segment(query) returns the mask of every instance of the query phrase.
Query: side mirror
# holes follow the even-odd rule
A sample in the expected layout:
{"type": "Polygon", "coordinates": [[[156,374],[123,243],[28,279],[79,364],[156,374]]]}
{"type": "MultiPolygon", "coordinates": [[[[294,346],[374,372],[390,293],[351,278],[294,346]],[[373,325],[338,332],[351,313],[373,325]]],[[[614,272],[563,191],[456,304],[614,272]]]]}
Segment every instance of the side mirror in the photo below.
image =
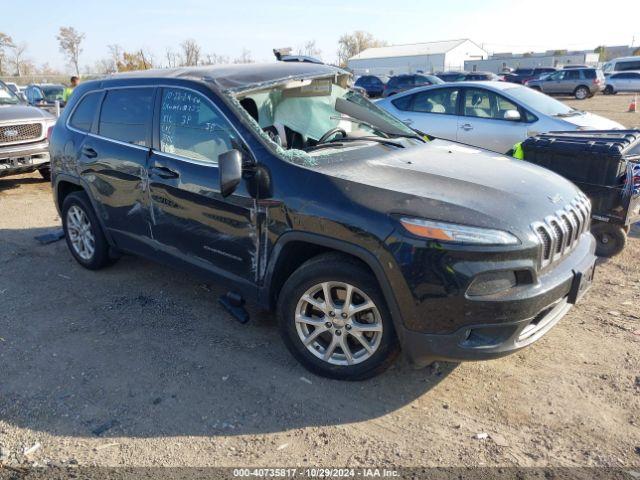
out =
{"type": "Polygon", "coordinates": [[[233,149],[222,154],[218,158],[219,170],[220,190],[222,196],[226,197],[230,195],[235,191],[241,180],[242,176],[242,156],[241,152],[235,149],[233,149]]]}
{"type": "Polygon", "coordinates": [[[507,110],[504,115],[504,119],[510,121],[520,121],[521,117],[520,113],[516,110],[507,110]]]}

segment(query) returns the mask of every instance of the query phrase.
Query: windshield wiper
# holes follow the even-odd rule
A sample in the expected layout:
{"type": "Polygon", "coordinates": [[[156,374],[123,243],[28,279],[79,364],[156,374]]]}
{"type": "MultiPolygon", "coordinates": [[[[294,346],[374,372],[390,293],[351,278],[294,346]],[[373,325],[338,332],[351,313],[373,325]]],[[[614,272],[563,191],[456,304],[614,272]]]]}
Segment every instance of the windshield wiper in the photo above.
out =
{"type": "Polygon", "coordinates": [[[380,137],[375,137],[368,136],[364,137],[349,137],[343,138],[339,140],[335,140],[339,143],[346,142],[371,141],[379,143],[385,145],[392,146],[400,148],[405,148],[405,146],[399,143],[380,137]]]}
{"type": "Polygon", "coordinates": [[[379,143],[385,145],[392,146],[400,148],[406,148],[402,144],[381,138],[375,137],[355,137],[351,138],[343,138],[339,140],[318,144],[314,146],[306,148],[305,151],[308,152],[326,148],[338,148],[346,146],[346,143],[361,141],[369,141],[379,143]]]}
{"type": "Polygon", "coordinates": [[[561,118],[565,117],[569,117],[579,115],[583,115],[581,114],[585,113],[579,110],[575,109],[568,112],[562,113],[558,113],[554,115],[557,117],[561,117],[561,118]]]}

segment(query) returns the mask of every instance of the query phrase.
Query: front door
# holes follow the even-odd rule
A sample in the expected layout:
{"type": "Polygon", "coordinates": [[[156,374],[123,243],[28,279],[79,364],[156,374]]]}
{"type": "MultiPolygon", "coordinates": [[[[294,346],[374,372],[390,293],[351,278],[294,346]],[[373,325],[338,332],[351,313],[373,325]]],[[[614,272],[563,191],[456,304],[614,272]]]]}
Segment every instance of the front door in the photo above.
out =
{"type": "Polygon", "coordinates": [[[491,91],[481,88],[465,88],[462,104],[462,114],[459,118],[457,138],[459,142],[487,149],[500,153],[506,153],[517,143],[527,138],[527,124],[522,121],[505,120],[505,116],[507,111],[515,111],[520,113],[518,106],[503,96],[491,91]]]}
{"type": "Polygon", "coordinates": [[[199,92],[177,87],[162,89],[158,97],[157,118],[154,128],[159,134],[150,158],[148,171],[151,197],[151,219],[154,242],[171,258],[236,281],[255,283],[258,270],[256,220],[256,202],[247,192],[245,185],[241,183],[235,193],[224,199],[220,193],[218,155],[235,148],[246,151],[239,135],[212,101],[199,92]]]}

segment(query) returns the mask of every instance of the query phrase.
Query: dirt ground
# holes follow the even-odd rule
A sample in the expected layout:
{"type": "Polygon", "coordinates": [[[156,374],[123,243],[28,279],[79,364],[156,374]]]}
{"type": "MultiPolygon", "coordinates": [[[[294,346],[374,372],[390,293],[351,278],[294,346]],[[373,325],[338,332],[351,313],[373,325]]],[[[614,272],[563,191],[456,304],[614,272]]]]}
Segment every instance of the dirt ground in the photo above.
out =
{"type": "MultiPolygon", "coordinates": [[[[632,238],[623,254],[598,266],[593,290],[547,336],[523,352],[498,360],[480,363],[442,364],[415,371],[402,360],[379,378],[360,383],[337,382],[315,377],[300,367],[283,347],[270,314],[253,312],[251,323],[243,327],[216,305],[221,287],[137,258],[123,257],[114,267],[98,272],[85,271],[73,261],[63,241],[42,246],[33,237],[60,225],[48,185],[34,174],[0,179],[0,462],[6,465],[187,466],[591,466],[640,468],[640,238],[632,238]]],[[[630,125],[640,125],[640,114],[625,113],[631,97],[621,95],[568,102],[630,125]]]]}

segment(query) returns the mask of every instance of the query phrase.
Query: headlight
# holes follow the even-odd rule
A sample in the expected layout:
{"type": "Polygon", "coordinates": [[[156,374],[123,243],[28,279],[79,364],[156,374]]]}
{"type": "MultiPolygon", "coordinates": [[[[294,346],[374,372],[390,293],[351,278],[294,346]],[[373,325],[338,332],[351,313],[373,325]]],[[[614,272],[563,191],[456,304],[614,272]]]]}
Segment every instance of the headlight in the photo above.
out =
{"type": "Polygon", "coordinates": [[[492,245],[511,245],[518,244],[519,240],[512,234],[504,231],[477,227],[432,221],[416,218],[402,217],[400,221],[404,228],[411,233],[417,236],[440,241],[467,244],[492,245]]]}

